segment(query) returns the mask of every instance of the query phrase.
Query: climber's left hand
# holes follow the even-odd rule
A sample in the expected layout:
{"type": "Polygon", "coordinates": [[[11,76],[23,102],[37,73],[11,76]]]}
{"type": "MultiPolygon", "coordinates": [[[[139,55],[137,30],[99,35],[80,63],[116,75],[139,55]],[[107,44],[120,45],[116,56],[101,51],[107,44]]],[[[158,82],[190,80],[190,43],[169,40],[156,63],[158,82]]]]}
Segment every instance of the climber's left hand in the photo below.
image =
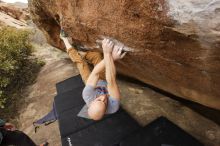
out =
{"type": "Polygon", "coordinates": [[[115,45],[113,49],[112,56],[114,60],[118,60],[123,58],[126,54],[128,52],[124,52],[123,54],[123,46],[121,46],[115,45]]]}

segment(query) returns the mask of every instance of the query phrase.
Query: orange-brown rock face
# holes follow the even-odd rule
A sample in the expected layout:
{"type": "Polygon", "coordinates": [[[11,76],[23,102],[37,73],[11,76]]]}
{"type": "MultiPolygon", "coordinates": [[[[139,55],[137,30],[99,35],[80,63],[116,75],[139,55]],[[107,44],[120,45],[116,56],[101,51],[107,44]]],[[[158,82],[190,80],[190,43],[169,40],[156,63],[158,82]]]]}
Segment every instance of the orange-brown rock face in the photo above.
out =
{"type": "Polygon", "coordinates": [[[128,47],[134,49],[134,52],[130,53],[121,61],[117,63],[117,68],[120,73],[130,76],[186,99],[191,100],[216,109],[220,109],[220,26],[220,4],[218,0],[214,1],[204,0],[202,3],[195,0],[180,1],[182,0],[79,0],[55,0],[51,1],[45,0],[31,0],[29,3],[32,19],[45,34],[52,45],[57,47],[63,50],[63,45],[59,37],[60,26],[62,26],[69,36],[73,38],[75,44],[80,44],[92,48],[97,48],[96,40],[101,36],[111,37],[119,41],[128,47]]]}

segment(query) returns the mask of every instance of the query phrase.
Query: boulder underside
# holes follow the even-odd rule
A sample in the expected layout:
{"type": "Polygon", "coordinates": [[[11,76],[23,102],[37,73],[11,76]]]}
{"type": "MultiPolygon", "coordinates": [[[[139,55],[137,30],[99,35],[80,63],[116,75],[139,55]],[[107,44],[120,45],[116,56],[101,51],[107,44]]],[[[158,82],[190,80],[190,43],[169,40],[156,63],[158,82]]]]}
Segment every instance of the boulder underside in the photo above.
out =
{"type": "Polygon", "coordinates": [[[218,19],[212,19],[220,16],[220,2],[217,0],[211,3],[207,1],[207,3],[203,2],[198,5],[200,11],[193,13],[189,9],[185,10],[184,4],[191,4],[193,10],[193,6],[193,0],[179,3],[175,5],[172,0],[106,0],[55,0],[51,1],[45,0],[30,0],[29,5],[32,18],[35,24],[43,31],[51,45],[64,50],[64,46],[62,42],[59,38],[59,34],[61,25],[73,40],[74,44],[96,49],[100,51],[97,46],[97,41],[101,36],[110,37],[122,43],[126,46],[135,50],[127,54],[125,58],[117,63],[117,70],[123,74],[137,79],[180,97],[220,110],[220,27],[218,19]],[[192,16],[188,15],[189,12],[192,16]],[[178,6],[175,10],[175,6],[178,6]]]}

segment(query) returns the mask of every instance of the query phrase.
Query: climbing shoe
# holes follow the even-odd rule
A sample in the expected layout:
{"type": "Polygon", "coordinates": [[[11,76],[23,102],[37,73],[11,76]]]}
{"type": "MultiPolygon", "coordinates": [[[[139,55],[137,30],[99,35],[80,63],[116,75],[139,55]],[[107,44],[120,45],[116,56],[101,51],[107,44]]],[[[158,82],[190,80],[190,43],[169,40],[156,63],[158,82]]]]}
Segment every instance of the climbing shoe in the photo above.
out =
{"type": "Polygon", "coordinates": [[[68,34],[62,29],[61,28],[60,35],[63,37],[68,37],[68,34]]]}

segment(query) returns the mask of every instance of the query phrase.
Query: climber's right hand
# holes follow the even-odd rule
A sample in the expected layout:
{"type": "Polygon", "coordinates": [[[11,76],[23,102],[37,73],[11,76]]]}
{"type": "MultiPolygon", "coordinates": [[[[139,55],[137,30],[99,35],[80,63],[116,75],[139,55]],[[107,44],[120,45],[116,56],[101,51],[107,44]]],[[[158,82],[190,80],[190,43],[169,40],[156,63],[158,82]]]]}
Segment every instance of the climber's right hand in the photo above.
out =
{"type": "Polygon", "coordinates": [[[102,45],[103,51],[105,54],[109,54],[112,53],[113,47],[114,47],[114,43],[110,40],[109,39],[105,39],[102,41],[102,45]]]}

